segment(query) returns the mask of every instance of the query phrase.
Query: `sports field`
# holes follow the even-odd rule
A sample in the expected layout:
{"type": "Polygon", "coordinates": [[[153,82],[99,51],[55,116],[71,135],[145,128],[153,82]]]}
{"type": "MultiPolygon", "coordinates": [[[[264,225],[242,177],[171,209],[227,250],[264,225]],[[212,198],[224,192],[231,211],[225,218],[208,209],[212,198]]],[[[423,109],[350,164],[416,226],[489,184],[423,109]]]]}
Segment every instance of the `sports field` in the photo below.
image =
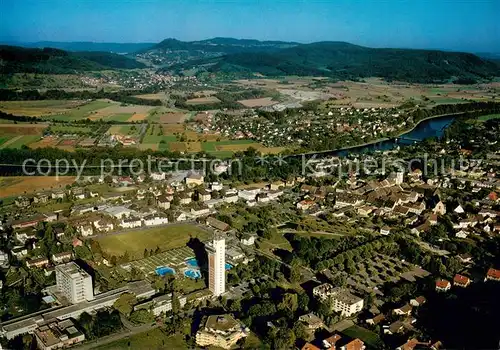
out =
{"type": "Polygon", "coordinates": [[[130,257],[134,259],[139,259],[143,257],[144,249],[155,249],[159,246],[161,250],[166,250],[180,247],[185,245],[191,237],[196,237],[201,240],[205,240],[209,237],[210,233],[197,226],[190,224],[174,224],[156,228],[147,228],[133,231],[121,234],[109,235],[97,239],[103,251],[112,256],[121,256],[127,251],[130,257]]]}

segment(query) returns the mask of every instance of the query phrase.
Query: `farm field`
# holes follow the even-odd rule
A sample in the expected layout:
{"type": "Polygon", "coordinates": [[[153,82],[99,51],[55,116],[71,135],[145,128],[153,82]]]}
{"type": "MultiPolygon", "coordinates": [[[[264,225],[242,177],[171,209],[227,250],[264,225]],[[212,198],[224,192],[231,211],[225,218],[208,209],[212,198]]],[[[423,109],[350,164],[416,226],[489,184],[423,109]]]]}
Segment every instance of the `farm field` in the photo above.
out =
{"type": "Polygon", "coordinates": [[[138,259],[143,257],[144,249],[154,249],[158,246],[161,250],[166,250],[180,247],[185,245],[191,237],[196,237],[201,240],[206,240],[210,235],[208,231],[203,230],[197,226],[189,224],[174,224],[156,228],[149,228],[141,229],[125,233],[105,236],[97,239],[103,251],[112,256],[121,256],[127,251],[130,257],[134,259],[138,259]]]}
{"type": "Polygon", "coordinates": [[[116,102],[111,102],[104,106],[93,112],[89,119],[94,120],[114,121],[123,122],[130,121],[130,119],[134,119],[134,121],[138,121],[146,119],[149,114],[155,107],[138,105],[123,105],[116,102]]]}
{"type": "Polygon", "coordinates": [[[0,101],[0,108],[1,111],[15,115],[20,115],[36,117],[55,115],[67,112],[85,103],[84,101],[80,100],[39,100],[35,101],[0,101]]]}
{"type": "Polygon", "coordinates": [[[5,124],[1,123],[0,126],[0,135],[41,135],[44,129],[47,128],[48,124],[5,124]]]}
{"type": "Polygon", "coordinates": [[[0,177],[0,188],[2,188],[1,195],[3,197],[17,196],[34,192],[41,191],[63,187],[74,182],[76,177],[72,176],[60,176],[57,178],[54,176],[20,176],[16,177],[0,177]]]}
{"type": "Polygon", "coordinates": [[[25,135],[27,136],[19,135],[16,135],[12,136],[7,140],[0,144],[0,149],[9,148],[20,148],[24,145],[28,146],[29,145],[40,140],[40,136],[38,135],[25,135]]]}
{"type": "Polygon", "coordinates": [[[146,94],[134,95],[134,97],[135,97],[148,100],[164,100],[168,98],[167,94],[164,92],[158,92],[160,93],[150,94],[146,94]]]}
{"type": "Polygon", "coordinates": [[[104,100],[95,100],[63,112],[63,113],[56,115],[50,115],[45,118],[57,121],[73,121],[85,119],[90,117],[94,113],[98,110],[109,106],[112,102],[104,100]]]}
{"type": "Polygon", "coordinates": [[[189,105],[206,104],[215,104],[221,102],[217,97],[213,96],[209,96],[207,97],[202,97],[190,99],[185,102],[189,105]]]}

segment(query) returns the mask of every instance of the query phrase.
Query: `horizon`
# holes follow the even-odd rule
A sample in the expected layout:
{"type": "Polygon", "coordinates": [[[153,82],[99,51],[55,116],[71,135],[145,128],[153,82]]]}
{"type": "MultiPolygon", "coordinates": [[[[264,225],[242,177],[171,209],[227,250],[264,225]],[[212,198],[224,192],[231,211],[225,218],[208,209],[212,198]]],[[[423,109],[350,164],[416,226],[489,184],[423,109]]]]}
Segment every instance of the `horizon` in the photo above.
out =
{"type": "Polygon", "coordinates": [[[215,37],[238,38],[265,41],[292,41],[305,44],[322,41],[343,41],[366,47],[384,48],[432,49],[448,51],[481,52],[500,52],[500,24],[495,14],[500,12],[500,1],[450,3],[444,0],[413,2],[404,2],[392,0],[381,3],[367,0],[327,2],[307,2],[295,0],[283,3],[274,0],[263,3],[251,0],[242,1],[237,3],[197,1],[140,1],[121,3],[113,1],[60,1],[43,2],[28,0],[0,2],[0,8],[5,18],[0,24],[0,41],[14,43],[63,42],[124,43],[157,43],[167,38],[174,38],[181,41],[197,41],[215,37]]]}

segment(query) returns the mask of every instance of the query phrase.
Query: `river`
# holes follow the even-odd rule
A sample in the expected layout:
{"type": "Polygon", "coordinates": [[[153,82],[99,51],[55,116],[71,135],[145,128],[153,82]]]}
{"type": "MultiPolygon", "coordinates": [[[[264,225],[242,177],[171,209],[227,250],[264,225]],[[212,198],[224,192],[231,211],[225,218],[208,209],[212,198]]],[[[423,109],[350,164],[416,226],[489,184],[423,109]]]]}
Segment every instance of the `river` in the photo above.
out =
{"type": "Polygon", "coordinates": [[[351,153],[368,153],[376,151],[384,151],[391,150],[399,146],[410,145],[428,138],[435,137],[441,137],[443,134],[445,129],[454,121],[457,116],[455,115],[446,115],[444,116],[423,120],[410,131],[401,135],[396,139],[390,139],[378,142],[346,149],[342,149],[329,152],[327,153],[336,156],[345,156],[351,153]]]}

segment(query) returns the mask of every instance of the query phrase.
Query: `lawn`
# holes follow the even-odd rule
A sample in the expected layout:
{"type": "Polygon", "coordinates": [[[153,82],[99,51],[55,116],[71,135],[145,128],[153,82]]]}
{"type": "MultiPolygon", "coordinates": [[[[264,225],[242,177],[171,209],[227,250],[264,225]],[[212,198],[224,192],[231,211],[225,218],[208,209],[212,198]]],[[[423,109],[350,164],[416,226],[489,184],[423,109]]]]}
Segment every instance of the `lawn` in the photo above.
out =
{"type": "Polygon", "coordinates": [[[201,240],[205,240],[209,238],[209,232],[202,229],[194,225],[188,224],[174,224],[157,228],[148,228],[115,235],[110,235],[97,239],[103,251],[112,256],[121,256],[127,251],[131,258],[138,259],[143,257],[144,249],[154,249],[159,246],[161,250],[166,250],[180,247],[185,245],[191,237],[196,237],[201,240]]]}
{"type": "Polygon", "coordinates": [[[379,348],[382,344],[379,336],[375,333],[369,330],[359,326],[355,325],[341,332],[346,335],[353,338],[358,338],[365,342],[368,345],[375,348],[379,348]]]}
{"type": "Polygon", "coordinates": [[[490,115],[480,116],[478,119],[479,121],[484,122],[489,120],[496,119],[500,118],[500,114],[492,114],[490,115]]]}
{"type": "Polygon", "coordinates": [[[96,347],[95,349],[102,350],[143,349],[186,349],[187,347],[181,335],[168,336],[156,327],[155,329],[142,333],[137,334],[108,344],[96,347]]]}

